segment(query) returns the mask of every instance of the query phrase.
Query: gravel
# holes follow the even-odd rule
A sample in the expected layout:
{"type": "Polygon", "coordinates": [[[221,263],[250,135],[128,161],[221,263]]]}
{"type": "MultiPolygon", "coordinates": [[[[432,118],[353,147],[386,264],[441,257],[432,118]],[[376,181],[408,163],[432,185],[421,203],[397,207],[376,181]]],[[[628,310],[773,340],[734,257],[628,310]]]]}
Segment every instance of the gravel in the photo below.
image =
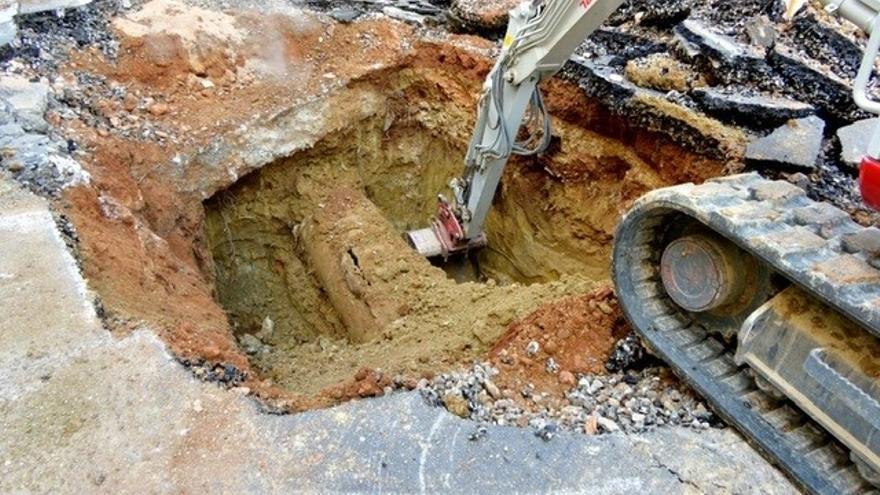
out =
{"type": "Polygon", "coordinates": [[[109,19],[113,16],[143,2],[126,0],[96,0],[91,4],[79,8],[66,10],[60,16],[53,12],[44,12],[18,16],[19,33],[18,38],[0,51],[4,61],[1,67],[5,71],[15,64],[22,64],[41,76],[47,76],[54,74],[60,64],[67,60],[67,56],[71,49],[84,49],[90,47],[96,47],[111,59],[115,59],[118,49],[118,42],[109,27],[109,19]]]}
{"type": "Polygon", "coordinates": [[[533,388],[526,388],[520,391],[498,390],[492,379],[500,372],[488,363],[476,362],[467,370],[439,375],[430,381],[424,380],[418,385],[427,403],[448,409],[456,415],[486,424],[529,426],[541,439],[550,440],[560,431],[571,431],[592,434],[623,432],[629,434],[643,433],[659,427],[673,425],[703,430],[712,427],[724,427],[721,422],[691,390],[674,380],[668,379],[668,368],[654,367],[595,375],[577,375],[577,383],[567,394],[562,406],[546,406],[547,394],[533,388]],[[515,393],[528,402],[528,408],[521,407],[522,402],[515,400],[515,393]]]}

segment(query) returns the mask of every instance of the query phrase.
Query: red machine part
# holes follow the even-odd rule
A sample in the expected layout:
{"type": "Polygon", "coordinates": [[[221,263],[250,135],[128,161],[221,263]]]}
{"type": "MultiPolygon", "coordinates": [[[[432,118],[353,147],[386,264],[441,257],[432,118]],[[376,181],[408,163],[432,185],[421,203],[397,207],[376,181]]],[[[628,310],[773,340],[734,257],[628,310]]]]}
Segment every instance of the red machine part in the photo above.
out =
{"type": "Polygon", "coordinates": [[[449,203],[444,200],[440,200],[438,206],[438,214],[432,226],[435,234],[443,247],[443,251],[444,257],[453,252],[462,249],[461,242],[464,236],[463,230],[449,203]]]}
{"type": "Polygon", "coordinates": [[[872,208],[876,210],[880,210],[880,160],[874,158],[866,155],[861,162],[859,178],[860,189],[864,202],[872,208]]]}

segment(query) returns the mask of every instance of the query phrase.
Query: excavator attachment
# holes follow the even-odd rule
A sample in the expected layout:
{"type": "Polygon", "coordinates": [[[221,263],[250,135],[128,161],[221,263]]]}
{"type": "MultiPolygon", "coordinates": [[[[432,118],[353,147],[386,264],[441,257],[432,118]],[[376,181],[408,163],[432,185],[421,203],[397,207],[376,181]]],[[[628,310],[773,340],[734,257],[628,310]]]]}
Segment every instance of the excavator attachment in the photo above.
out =
{"type": "Polygon", "coordinates": [[[406,238],[411,246],[418,252],[424,256],[430,258],[440,257],[445,260],[454,254],[466,252],[483,247],[487,244],[485,233],[466,240],[462,227],[449,202],[440,195],[438,203],[438,213],[430,227],[406,232],[406,238]]]}
{"type": "Polygon", "coordinates": [[[476,122],[465,160],[464,174],[450,183],[454,194],[452,203],[441,197],[437,215],[429,227],[406,233],[410,244],[419,252],[428,257],[446,257],[458,252],[466,252],[486,245],[483,227],[504,169],[511,155],[532,156],[546,151],[551,139],[550,120],[538,85],[558,72],[583,40],[594,31],[622,4],[624,0],[527,0],[510,11],[507,30],[498,59],[486,79],[479,105],[476,122]],[[524,126],[530,137],[518,140],[525,119],[530,125],[524,126]]]}

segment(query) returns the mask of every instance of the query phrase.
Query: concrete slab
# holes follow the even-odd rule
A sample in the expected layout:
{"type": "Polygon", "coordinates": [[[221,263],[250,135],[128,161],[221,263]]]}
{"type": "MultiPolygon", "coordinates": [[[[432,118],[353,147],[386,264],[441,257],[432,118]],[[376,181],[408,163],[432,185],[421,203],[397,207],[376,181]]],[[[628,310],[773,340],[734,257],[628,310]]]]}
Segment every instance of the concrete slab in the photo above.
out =
{"type": "Polygon", "coordinates": [[[647,493],[793,493],[793,487],[731,430],[699,432],[670,428],[639,436],[613,435],[594,437],[565,433],[546,443],[524,429],[491,426],[480,440],[469,439],[477,425],[426,405],[414,392],[291,416],[266,415],[250,398],[197,380],[177,363],[154,334],[145,330],[117,340],[103,330],[88,300],[87,289],[55,228],[46,203],[0,180],[0,322],[0,471],[0,493],[264,493],[300,491],[341,492],[438,492],[475,493],[568,491],[601,494],[638,490],[647,493]]]}

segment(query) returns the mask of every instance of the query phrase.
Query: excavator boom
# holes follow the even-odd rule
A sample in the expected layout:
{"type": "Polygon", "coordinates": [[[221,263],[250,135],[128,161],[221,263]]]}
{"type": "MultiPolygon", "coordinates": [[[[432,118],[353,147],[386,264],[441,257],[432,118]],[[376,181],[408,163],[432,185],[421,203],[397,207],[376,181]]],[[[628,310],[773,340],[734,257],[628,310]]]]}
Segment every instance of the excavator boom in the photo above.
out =
{"type": "Polygon", "coordinates": [[[485,82],[479,105],[476,124],[465,160],[464,175],[450,182],[453,198],[438,197],[438,213],[430,227],[407,233],[410,245],[427,257],[441,256],[446,257],[453,253],[485,246],[483,227],[503,171],[511,154],[532,155],[545,151],[551,135],[550,123],[538,85],[558,72],[583,40],[594,31],[622,4],[624,0],[550,0],[523,3],[511,11],[506,35],[496,63],[485,82]],[[539,129],[537,135],[522,141],[516,140],[528,111],[539,129]]]}

